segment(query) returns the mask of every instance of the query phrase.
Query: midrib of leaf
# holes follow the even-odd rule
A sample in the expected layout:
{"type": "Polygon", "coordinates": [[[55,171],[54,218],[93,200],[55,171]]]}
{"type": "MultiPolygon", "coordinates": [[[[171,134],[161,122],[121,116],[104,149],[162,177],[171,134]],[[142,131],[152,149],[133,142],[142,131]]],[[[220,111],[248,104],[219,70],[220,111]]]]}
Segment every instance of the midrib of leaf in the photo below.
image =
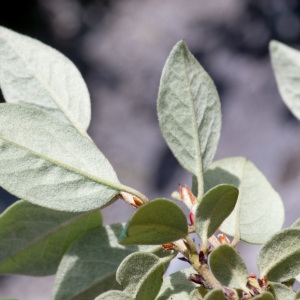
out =
{"type": "MultiPolygon", "coordinates": [[[[204,229],[204,231],[203,231],[205,235],[205,241],[202,241],[203,245],[202,244],[203,249],[206,249],[207,243],[207,241],[209,237],[207,236],[208,230],[208,228],[211,222],[211,218],[209,217],[210,218],[206,221],[205,222],[203,227],[204,229]]],[[[217,209],[217,208],[215,205],[213,209],[211,212],[211,216],[215,215],[215,213],[217,209]]],[[[229,193],[231,192],[227,192],[223,194],[224,199],[228,193],[229,193]]]]}
{"type": "Polygon", "coordinates": [[[13,43],[8,39],[4,38],[6,37],[2,37],[9,45],[15,52],[24,63],[26,67],[30,72],[36,79],[45,89],[49,94],[55,103],[58,107],[63,113],[72,125],[76,128],[79,133],[90,140],[91,140],[90,136],[88,135],[86,131],[81,128],[81,127],[68,111],[64,105],[60,102],[58,97],[57,95],[51,88],[31,67],[30,69],[30,64],[21,54],[15,47],[13,43]]]}
{"type": "Polygon", "coordinates": [[[82,218],[84,218],[94,213],[99,209],[95,209],[95,210],[87,212],[88,213],[81,214],[77,217],[72,218],[72,219],[62,223],[59,226],[55,227],[47,232],[47,234],[45,234],[31,241],[33,242],[30,243],[26,245],[28,246],[21,248],[23,249],[18,249],[19,251],[7,257],[6,260],[8,259],[12,259],[18,255],[20,254],[18,253],[25,251],[31,247],[32,246],[45,239],[50,236],[69,225],[76,222],[77,221],[82,218]]]}
{"type": "Polygon", "coordinates": [[[227,258],[225,258],[225,263],[227,266],[230,271],[231,269],[231,273],[233,277],[239,285],[242,290],[248,293],[249,291],[245,284],[242,281],[241,283],[240,277],[235,271],[232,267],[233,266],[229,263],[228,262],[227,258]]]}
{"type": "Polygon", "coordinates": [[[86,178],[96,182],[107,186],[113,189],[120,191],[125,191],[128,189],[121,184],[117,184],[107,180],[97,177],[85,172],[78,169],[62,163],[58,161],[52,159],[40,153],[34,151],[22,145],[16,143],[1,136],[0,135],[0,139],[18,148],[20,148],[38,157],[50,162],[55,165],[77,174],[81,175],[86,178]]]}
{"type": "MultiPolygon", "coordinates": [[[[186,76],[186,79],[188,83],[188,88],[190,96],[189,98],[190,102],[190,107],[192,114],[192,122],[194,133],[194,134],[195,139],[194,140],[196,152],[197,170],[197,177],[198,193],[197,198],[199,203],[204,191],[203,176],[202,163],[201,154],[200,141],[198,132],[198,128],[196,119],[196,115],[195,104],[193,100],[193,97],[190,86],[191,86],[190,79],[188,74],[187,67],[186,59],[184,57],[184,68],[186,76]]],[[[184,47],[184,51],[186,55],[187,57],[189,53],[187,52],[185,48],[184,47]]]]}

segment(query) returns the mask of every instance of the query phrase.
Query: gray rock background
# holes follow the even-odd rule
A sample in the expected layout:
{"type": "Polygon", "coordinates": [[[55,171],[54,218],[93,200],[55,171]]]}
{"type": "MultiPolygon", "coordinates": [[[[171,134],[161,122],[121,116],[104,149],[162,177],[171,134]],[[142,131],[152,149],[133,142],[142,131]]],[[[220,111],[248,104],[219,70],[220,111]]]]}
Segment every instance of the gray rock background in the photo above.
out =
{"type": "MultiPolygon", "coordinates": [[[[267,46],[270,39],[275,38],[295,46],[300,42],[299,8],[296,1],[251,1],[229,0],[161,0],[82,1],[58,0],[51,1],[41,0],[34,3],[43,25],[44,30],[36,28],[30,34],[61,50],[77,64],[87,82],[92,98],[92,120],[89,132],[101,150],[111,162],[119,176],[120,181],[141,191],[150,198],[159,196],[170,197],[171,192],[177,189],[177,183],[190,184],[192,177],[179,167],[162,138],[157,124],[156,101],[161,70],[172,47],[179,39],[184,39],[188,46],[216,83],[222,101],[223,127],[216,159],[232,156],[244,156],[251,160],[265,175],[282,197],[286,208],[286,226],[290,225],[300,216],[299,197],[300,167],[300,125],[286,109],[279,96],[270,64],[267,46]]],[[[10,276],[0,279],[0,297],[14,297],[20,300],[49,300],[54,277],[38,278],[22,276],[10,276]]],[[[118,202],[103,210],[105,223],[124,222],[134,210],[122,202],[118,202]]],[[[247,260],[249,272],[256,272],[255,259],[258,247],[250,246],[247,251],[242,244],[239,250],[247,260]]],[[[3,21],[1,25],[10,24],[3,21]]]]}

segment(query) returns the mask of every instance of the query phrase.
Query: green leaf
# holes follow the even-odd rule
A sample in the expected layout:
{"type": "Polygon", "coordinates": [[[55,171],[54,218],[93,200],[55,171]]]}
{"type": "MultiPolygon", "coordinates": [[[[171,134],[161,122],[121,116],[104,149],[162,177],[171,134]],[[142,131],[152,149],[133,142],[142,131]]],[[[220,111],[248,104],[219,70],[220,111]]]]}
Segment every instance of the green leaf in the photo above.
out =
{"type": "Polygon", "coordinates": [[[248,273],[244,262],[238,253],[233,247],[226,244],[223,244],[211,252],[210,257],[210,266],[211,270],[216,278],[224,285],[229,287],[236,288],[243,290],[247,290],[246,286],[248,273]]]}
{"type": "Polygon", "coordinates": [[[256,300],[275,300],[275,299],[271,293],[268,292],[264,292],[262,293],[259,295],[258,295],[251,299],[256,300]]]}
{"type": "Polygon", "coordinates": [[[297,292],[296,293],[294,299],[295,300],[299,300],[300,298],[300,290],[297,292]]]}
{"type": "Polygon", "coordinates": [[[300,246],[299,242],[300,238],[300,229],[296,228],[290,228],[281,231],[273,236],[270,240],[265,243],[260,250],[257,259],[257,263],[261,276],[267,275],[270,281],[276,281],[281,282],[286,281],[300,274],[300,246]]]}
{"type": "Polygon", "coordinates": [[[196,231],[199,236],[202,240],[204,246],[205,249],[207,244],[207,239],[212,236],[222,223],[229,215],[232,211],[237,201],[239,192],[237,188],[231,185],[218,185],[207,192],[203,197],[201,201],[197,207],[195,217],[195,225],[196,231]]]}
{"type": "Polygon", "coordinates": [[[217,161],[211,164],[210,168],[204,175],[204,184],[206,192],[218,184],[231,184],[235,186],[239,189],[239,195],[237,203],[233,211],[227,219],[222,223],[221,230],[232,236],[239,237],[243,240],[250,243],[259,244],[263,243],[267,240],[274,234],[281,229],[284,219],[284,208],[280,197],[260,171],[249,161],[245,158],[239,157],[234,157],[217,161]]]}
{"type": "Polygon", "coordinates": [[[188,280],[189,275],[196,272],[193,268],[186,268],[186,269],[179,271],[168,276],[163,279],[163,283],[159,293],[156,299],[157,300],[177,300],[188,299],[189,295],[196,287],[196,285],[192,282],[188,280]]]}
{"type": "Polygon", "coordinates": [[[54,300],[91,300],[100,294],[110,290],[117,290],[121,288],[115,279],[117,268],[123,259],[132,252],[141,250],[148,251],[151,247],[139,247],[135,246],[125,247],[118,243],[118,237],[125,226],[121,224],[114,224],[93,230],[84,235],[72,244],[63,257],[59,266],[56,277],[53,290],[54,300]]]}
{"type": "Polygon", "coordinates": [[[277,41],[271,41],[270,46],[271,60],[277,83],[279,90],[284,102],[295,116],[296,118],[300,119],[300,87],[299,89],[300,77],[299,71],[300,65],[300,52],[281,43],[277,41]]]}
{"type": "Polygon", "coordinates": [[[120,237],[120,243],[124,245],[134,244],[141,245],[155,245],[167,243],[175,241],[185,237],[188,233],[188,228],[186,216],[178,206],[169,200],[161,199],[154,199],[138,208],[132,216],[120,237]]]}
{"type": "Polygon", "coordinates": [[[158,96],[158,114],[159,124],[163,135],[168,145],[182,166],[197,177],[202,183],[202,172],[207,169],[214,157],[219,139],[221,127],[221,116],[220,103],[217,91],[213,82],[209,76],[190,52],[183,41],[179,41],[172,50],[167,60],[162,73],[158,96]]]}
{"type": "Polygon", "coordinates": [[[82,77],[72,62],[60,53],[52,48],[36,40],[17,33],[0,26],[0,85],[6,102],[30,105],[48,112],[62,121],[69,122],[80,131],[84,131],[88,128],[91,117],[90,100],[87,88],[82,77]]]}
{"type": "Polygon", "coordinates": [[[225,300],[225,298],[222,290],[220,289],[214,289],[210,291],[209,291],[204,298],[204,300],[225,300]]]}
{"type": "Polygon", "coordinates": [[[37,206],[25,201],[18,201],[6,210],[0,217],[0,273],[10,273],[31,275],[38,276],[50,275],[55,273],[62,257],[69,246],[81,235],[97,227],[101,226],[102,222],[101,212],[96,212],[87,214],[56,211],[37,206]]]}
{"type": "Polygon", "coordinates": [[[300,229],[300,218],[298,219],[292,224],[291,228],[295,228],[300,229]]]}
{"type": "Polygon", "coordinates": [[[293,299],[295,296],[295,292],[291,289],[284,285],[280,283],[271,282],[270,285],[269,291],[271,292],[276,300],[282,300],[293,299]]]}
{"type": "Polygon", "coordinates": [[[58,210],[75,211],[87,211],[99,208],[105,205],[118,193],[118,189],[122,188],[112,167],[104,156],[92,142],[78,133],[74,127],[68,124],[60,122],[53,117],[39,110],[33,109],[27,106],[22,106],[14,104],[0,104],[0,185],[12,194],[20,198],[42,206],[58,210]]]}
{"type": "Polygon", "coordinates": [[[201,286],[201,287],[195,289],[190,293],[189,300],[203,300],[205,296],[209,291],[210,290],[208,290],[201,286]]]}
{"type": "Polygon", "coordinates": [[[122,285],[125,292],[131,295],[134,295],[135,300],[150,300],[155,299],[161,287],[162,283],[162,278],[165,271],[164,264],[168,259],[167,258],[161,259],[155,255],[151,253],[141,252],[137,252],[131,254],[124,259],[121,263],[117,271],[116,278],[117,282],[122,285]]]}
{"type": "Polygon", "coordinates": [[[117,291],[113,290],[114,291],[109,291],[102,294],[94,299],[95,300],[135,300],[135,298],[128,294],[124,292],[116,290],[117,291]]]}

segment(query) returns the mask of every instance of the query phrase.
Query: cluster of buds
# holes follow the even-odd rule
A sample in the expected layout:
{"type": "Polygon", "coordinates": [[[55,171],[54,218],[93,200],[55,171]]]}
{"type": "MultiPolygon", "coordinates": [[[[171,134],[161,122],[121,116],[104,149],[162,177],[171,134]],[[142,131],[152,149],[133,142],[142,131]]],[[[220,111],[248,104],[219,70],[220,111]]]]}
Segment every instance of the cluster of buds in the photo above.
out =
{"type": "Polygon", "coordinates": [[[210,288],[209,286],[200,274],[191,274],[188,278],[188,280],[193,282],[197,284],[199,284],[204,287],[208,289],[210,288]]]}
{"type": "Polygon", "coordinates": [[[205,251],[205,252],[201,249],[203,249],[202,246],[203,245],[199,245],[200,250],[199,255],[199,260],[200,264],[208,264],[208,255],[211,253],[212,249],[211,251],[211,246],[208,247],[205,251]]]}
{"type": "MultiPolygon", "coordinates": [[[[268,280],[266,276],[265,276],[261,279],[256,277],[256,275],[252,273],[247,277],[247,287],[250,291],[253,297],[260,294],[268,289],[268,280]]],[[[247,299],[246,297],[245,299],[247,299]]]]}

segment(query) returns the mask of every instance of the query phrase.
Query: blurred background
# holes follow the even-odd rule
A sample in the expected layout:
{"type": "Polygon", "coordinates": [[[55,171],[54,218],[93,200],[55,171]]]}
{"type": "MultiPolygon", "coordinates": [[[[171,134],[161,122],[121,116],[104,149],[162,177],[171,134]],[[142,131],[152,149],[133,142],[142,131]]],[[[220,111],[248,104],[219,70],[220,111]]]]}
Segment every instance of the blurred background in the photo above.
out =
{"type": "MultiPolygon", "coordinates": [[[[143,0],[85,0],[24,0],[19,2],[7,1],[0,11],[0,25],[38,39],[62,52],[74,62],[85,79],[91,95],[92,105],[92,121],[88,132],[115,169],[121,182],[140,190],[150,198],[158,196],[170,197],[171,192],[177,189],[178,183],[191,184],[191,177],[178,164],[162,138],[157,124],[156,107],[157,94],[161,72],[165,61],[174,44],[183,38],[191,51],[211,76],[216,84],[222,102],[223,126],[216,159],[232,156],[244,156],[251,160],[265,175],[282,197],[286,210],[285,227],[291,225],[300,215],[299,198],[300,186],[300,124],[285,107],[279,95],[271,68],[268,47],[270,39],[276,39],[294,47],[300,46],[300,0],[188,0],[143,0]]],[[[14,297],[20,300],[50,300],[53,277],[37,278],[22,276],[0,277],[0,297],[14,297]]],[[[119,201],[111,207],[104,209],[105,224],[126,221],[133,209],[119,201]]],[[[247,256],[249,272],[256,272],[255,261],[257,247],[250,248],[243,256],[247,256]]],[[[1,190],[0,199],[1,211],[15,199],[1,190]]]]}

